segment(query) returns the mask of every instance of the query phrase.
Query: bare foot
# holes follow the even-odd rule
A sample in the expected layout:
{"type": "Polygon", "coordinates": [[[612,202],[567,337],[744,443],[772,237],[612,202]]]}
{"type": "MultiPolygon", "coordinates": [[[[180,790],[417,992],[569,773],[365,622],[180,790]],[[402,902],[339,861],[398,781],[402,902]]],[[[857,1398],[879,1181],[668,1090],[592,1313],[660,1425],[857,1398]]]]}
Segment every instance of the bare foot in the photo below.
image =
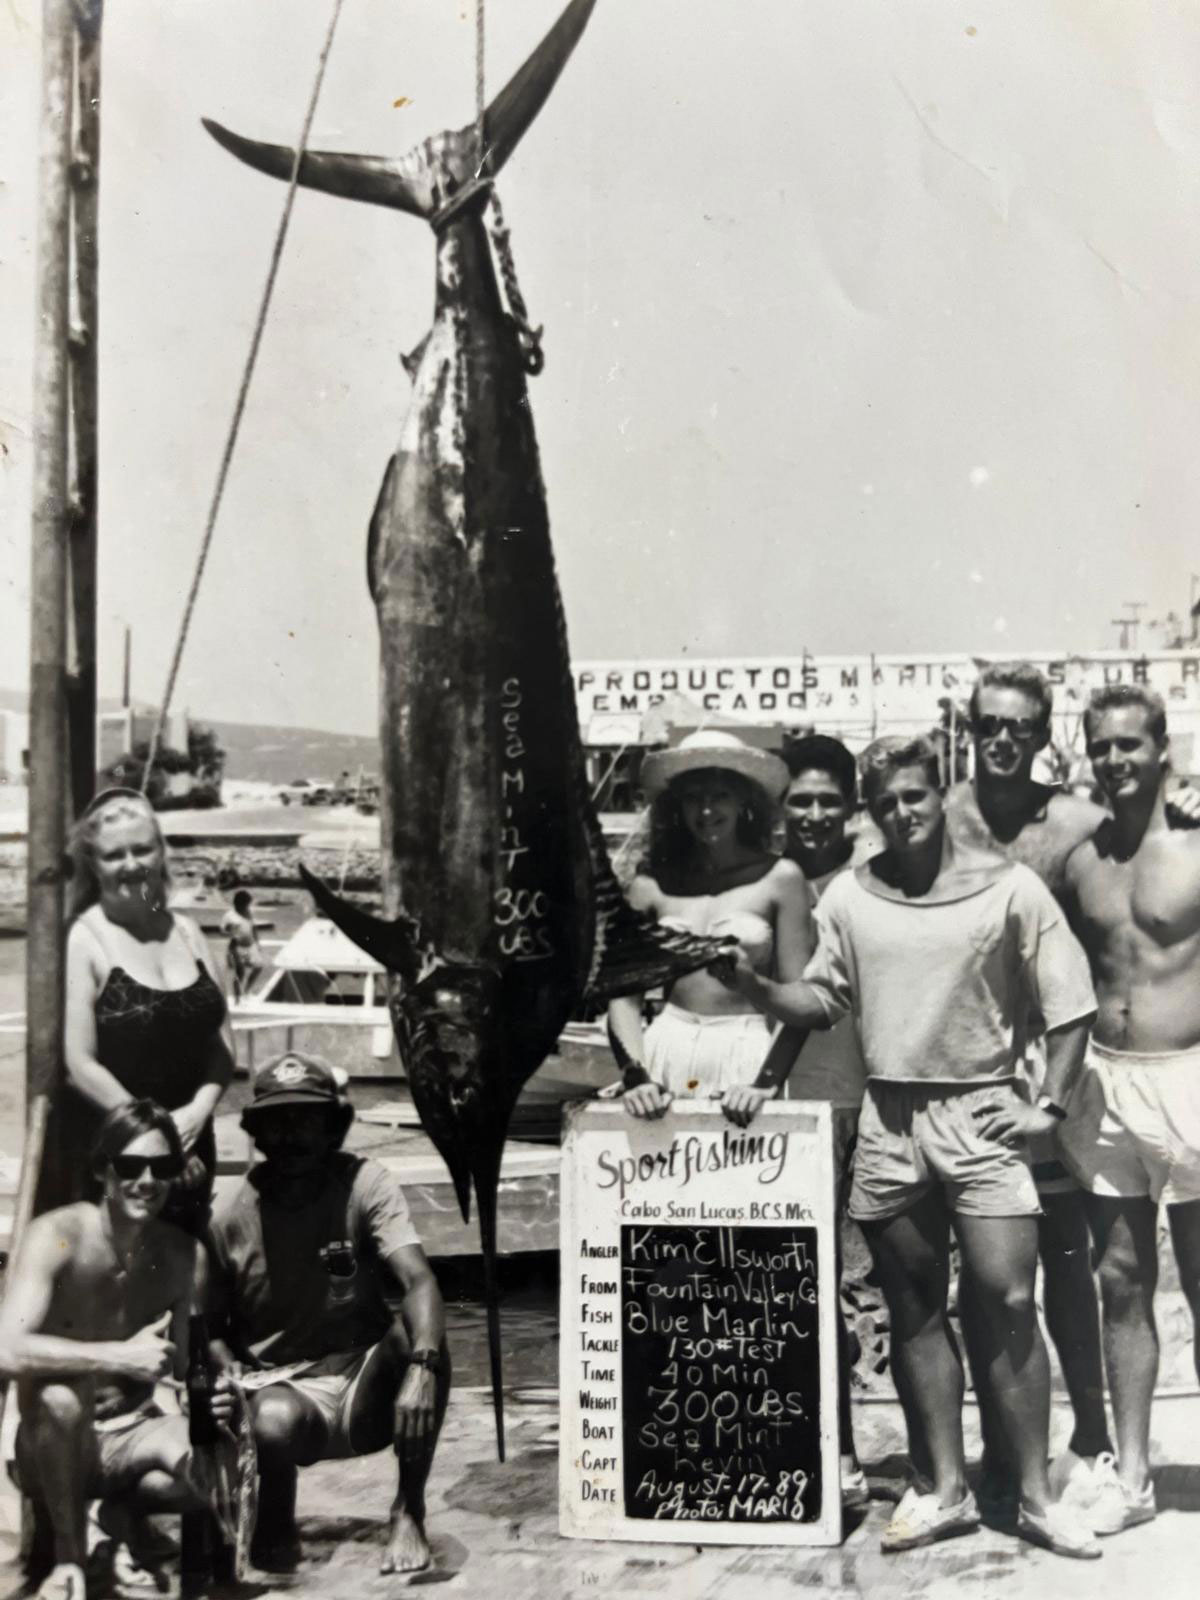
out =
{"type": "Polygon", "coordinates": [[[86,1600],[86,1589],[84,1573],[79,1565],[71,1563],[62,1563],[56,1565],[44,1580],[37,1590],[37,1600],[86,1600]]]}
{"type": "Polygon", "coordinates": [[[380,1565],[380,1572],[384,1574],[397,1573],[416,1573],[430,1566],[431,1554],[423,1529],[406,1510],[397,1510],[392,1515],[388,1545],[380,1565]]]}

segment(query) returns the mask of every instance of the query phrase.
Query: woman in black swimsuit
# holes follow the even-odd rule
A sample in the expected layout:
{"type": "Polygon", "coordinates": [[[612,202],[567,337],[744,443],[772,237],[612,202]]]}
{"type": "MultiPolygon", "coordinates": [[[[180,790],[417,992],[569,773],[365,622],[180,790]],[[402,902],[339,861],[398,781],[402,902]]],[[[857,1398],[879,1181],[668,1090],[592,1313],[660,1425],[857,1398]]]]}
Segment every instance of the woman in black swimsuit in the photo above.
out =
{"type": "Polygon", "coordinates": [[[153,1098],[171,1112],[189,1159],[187,1169],[163,1215],[194,1233],[206,1222],[216,1156],[212,1117],[233,1072],[233,1057],[225,1031],[226,1003],[204,936],[189,920],[168,910],[166,847],[154,813],[144,797],[131,790],[107,790],[94,800],[72,834],[74,902],[67,951],[65,1054],[68,1087],[64,1108],[64,1154],[82,1172],[96,1127],[116,1105],[141,1097],[153,1098]]]}

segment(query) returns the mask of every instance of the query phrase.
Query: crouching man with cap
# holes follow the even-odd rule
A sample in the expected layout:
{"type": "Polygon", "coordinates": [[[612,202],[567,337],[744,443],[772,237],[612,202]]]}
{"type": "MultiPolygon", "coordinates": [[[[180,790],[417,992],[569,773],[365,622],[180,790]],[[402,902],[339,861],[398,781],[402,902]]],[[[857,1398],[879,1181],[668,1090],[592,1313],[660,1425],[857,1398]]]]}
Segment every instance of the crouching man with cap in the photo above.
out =
{"type": "MultiPolygon", "coordinates": [[[[250,1401],[260,1468],[259,1520],[250,1558],[265,1570],[288,1570],[300,1557],[295,1511],[298,1468],[320,1461],[368,1454],[393,1445],[398,1459],[398,1484],[381,1572],[415,1572],[429,1565],[430,1553],[424,1531],[425,1487],[451,1384],[442,1298],[413,1226],[399,1181],[380,1164],[340,1149],[354,1116],[331,1067],[317,1058],[288,1053],[260,1071],[241,1121],[263,1158],[215,1215],[211,1232],[210,1312],[220,1340],[216,1346],[250,1401]]],[[[231,1384],[223,1377],[217,1385],[217,1407],[229,1405],[231,1384]]]]}

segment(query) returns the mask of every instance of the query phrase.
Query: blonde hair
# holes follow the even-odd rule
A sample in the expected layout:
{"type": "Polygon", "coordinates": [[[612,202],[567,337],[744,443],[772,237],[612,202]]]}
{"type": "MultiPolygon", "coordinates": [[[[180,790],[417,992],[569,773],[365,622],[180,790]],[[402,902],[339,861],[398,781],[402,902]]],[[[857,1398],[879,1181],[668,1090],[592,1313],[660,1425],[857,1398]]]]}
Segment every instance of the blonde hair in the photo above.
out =
{"type": "Polygon", "coordinates": [[[144,795],[132,789],[106,789],[96,796],[73,826],[68,843],[68,851],[72,864],[68,921],[73,921],[100,900],[100,888],[96,865],[97,838],[104,823],[131,818],[149,817],[163,862],[162,872],[164,888],[170,881],[165,838],[152,807],[144,795]]]}

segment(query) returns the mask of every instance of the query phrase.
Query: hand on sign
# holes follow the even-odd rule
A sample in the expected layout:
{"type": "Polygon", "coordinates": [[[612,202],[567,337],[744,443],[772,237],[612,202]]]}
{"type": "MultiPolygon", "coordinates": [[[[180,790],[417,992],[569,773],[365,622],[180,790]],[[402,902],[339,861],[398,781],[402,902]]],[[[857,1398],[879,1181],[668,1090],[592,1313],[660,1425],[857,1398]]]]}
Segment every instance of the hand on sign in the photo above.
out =
{"type": "Polygon", "coordinates": [[[626,1109],[632,1116],[644,1119],[658,1119],[665,1115],[672,1101],[672,1095],[653,1082],[638,1085],[624,1093],[623,1100],[626,1109]]]}
{"type": "Polygon", "coordinates": [[[738,1126],[747,1128],[766,1101],[772,1097],[772,1091],[750,1085],[736,1085],[724,1090],[719,1097],[725,1117],[738,1126]]]}

